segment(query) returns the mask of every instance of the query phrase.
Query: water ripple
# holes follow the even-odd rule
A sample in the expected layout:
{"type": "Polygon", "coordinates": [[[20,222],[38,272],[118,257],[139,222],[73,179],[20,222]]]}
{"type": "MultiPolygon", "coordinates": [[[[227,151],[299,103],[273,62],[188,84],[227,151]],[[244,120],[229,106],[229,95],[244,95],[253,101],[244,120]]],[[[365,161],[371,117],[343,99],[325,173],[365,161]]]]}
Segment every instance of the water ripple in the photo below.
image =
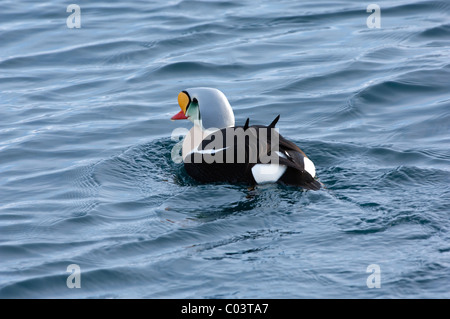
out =
{"type": "Polygon", "coordinates": [[[0,11],[2,42],[0,57],[0,256],[0,298],[323,298],[448,298],[449,218],[450,145],[449,44],[449,1],[380,1],[381,29],[367,28],[367,3],[334,1],[211,1],[189,0],[158,2],[97,1],[81,4],[82,24],[80,29],[66,28],[67,9],[54,1],[30,3],[4,0],[0,11]],[[179,109],[176,98],[179,91],[194,86],[219,87],[228,97],[241,126],[249,116],[253,124],[267,124],[280,113],[279,132],[300,146],[313,161],[324,189],[315,192],[277,185],[261,185],[253,189],[243,185],[199,184],[187,175],[182,164],[172,162],[171,151],[177,142],[169,139],[174,128],[190,128],[188,121],[169,121],[179,109]],[[367,266],[374,262],[382,267],[382,289],[367,289],[367,266]],[[79,263],[82,273],[82,289],[67,289],[67,265],[79,263]]]}

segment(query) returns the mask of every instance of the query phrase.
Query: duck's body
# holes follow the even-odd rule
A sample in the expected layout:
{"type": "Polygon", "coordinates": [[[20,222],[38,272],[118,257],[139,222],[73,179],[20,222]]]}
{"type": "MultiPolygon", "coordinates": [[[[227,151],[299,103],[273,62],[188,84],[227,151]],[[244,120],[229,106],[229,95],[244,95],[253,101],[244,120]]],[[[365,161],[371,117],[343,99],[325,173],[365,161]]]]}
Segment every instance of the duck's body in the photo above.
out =
{"type": "Polygon", "coordinates": [[[249,126],[249,120],[242,126],[234,126],[234,115],[225,96],[219,90],[208,88],[199,88],[182,91],[179,96],[179,103],[182,111],[171,119],[189,119],[194,122],[194,126],[186,136],[183,142],[182,156],[186,172],[197,181],[208,183],[212,182],[243,183],[251,185],[267,183],[281,183],[316,190],[320,189],[321,185],[315,178],[315,168],[313,163],[298,146],[282,137],[275,128],[279,115],[269,126],[255,125],[249,126]],[[203,97],[210,103],[202,105],[203,97]],[[226,119],[221,121],[220,116],[226,119]],[[215,121],[210,121],[212,116],[215,121]]]}

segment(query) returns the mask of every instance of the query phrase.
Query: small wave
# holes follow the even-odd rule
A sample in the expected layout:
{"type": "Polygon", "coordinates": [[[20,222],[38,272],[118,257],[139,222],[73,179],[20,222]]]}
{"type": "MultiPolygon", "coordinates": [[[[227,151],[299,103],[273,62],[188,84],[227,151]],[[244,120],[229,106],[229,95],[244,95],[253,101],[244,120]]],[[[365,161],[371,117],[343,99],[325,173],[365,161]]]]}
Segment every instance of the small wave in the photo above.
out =
{"type": "Polygon", "coordinates": [[[118,50],[122,51],[130,47],[136,47],[142,49],[142,42],[126,40],[117,40],[113,41],[105,42],[104,41],[85,44],[76,46],[68,47],[50,51],[34,53],[29,55],[13,56],[0,61],[0,67],[7,69],[10,68],[18,68],[27,67],[32,68],[37,65],[40,67],[49,66],[47,67],[64,66],[78,64],[85,66],[96,63],[97,59],[100,59],[101,56],[109,56],[108,52],[114,52],[118,50]]]}
{"type": "Polygon", "coordinates": [[[420,33],[419,36],[426,38],[430,38],[434,39],[436,38],[440,40],[450,40],[450,24],[444,24],[434,27],[430,28],[420,33]]]}
{"type": "Polygon", "coordinates": [[[450,9],[450,7],[447,1],[431,0],[433,1],[419,1],[411,3],[403,3],[398,5],[396,4],[390,7],[383,8],[383,13],[390,14],[398,15],[402,16],[415,13],[421,15],[425,12],[445,11],[450,9]]]}
{"type": "Polygon", "coordinates": [[[156,76],[160,79],[173,78],[174,76],[185,79],[188,78],[192,79],[197,78],[203,78],[206,76],[211,76],[219,74],[221,77],[228,78],[240,73],[240,72],[247,67],[237,63],[229,65],[221,65],[213,63],[190,61],[186,61],[182,62],[175,62],[160,66],[150,70],[146,70],[129,78],[128,81],[133,82],[140,82],[146,79],[152,78],[156,76]]]}

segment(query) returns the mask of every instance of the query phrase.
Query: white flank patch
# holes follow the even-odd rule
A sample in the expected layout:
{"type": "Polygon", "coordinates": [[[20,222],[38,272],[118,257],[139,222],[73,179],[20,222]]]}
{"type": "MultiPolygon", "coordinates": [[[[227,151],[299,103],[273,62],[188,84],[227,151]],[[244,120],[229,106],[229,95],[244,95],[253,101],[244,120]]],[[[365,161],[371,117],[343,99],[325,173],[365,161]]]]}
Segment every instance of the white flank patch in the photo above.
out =
{"type": "Polygon", "coordinates": [[[265,183],[270,183],[277,182],[279,178],[283,175],[286,170],[286,166],[282,165],[274,164],[257,164],[253,166],[252,170],[252,174],[256,182],[256,183],[260,184],[265,183]]]}
{"type": "Polygon", "coordinates": [[[282,158],[287,158],[286,155],[278,151],[276,151],[276,155],[277,154],[282,158]]]}
{"type": "Polygon", "coordinates": [[[306,171],[313,177],[315,177],[316,173],[314,164],[309,158],[305,157],[303,158],[304,162],[304,166],[305,170],[306,171]]]}
{"type": "Polygon", "coordinates": [[[220,151],[228,149],[230,147],[226,147],[224,148],[216,149],[200,150],[196,149],[192,152],[198,153],[205,154],[211,154],[216,153],[220,151]]]}

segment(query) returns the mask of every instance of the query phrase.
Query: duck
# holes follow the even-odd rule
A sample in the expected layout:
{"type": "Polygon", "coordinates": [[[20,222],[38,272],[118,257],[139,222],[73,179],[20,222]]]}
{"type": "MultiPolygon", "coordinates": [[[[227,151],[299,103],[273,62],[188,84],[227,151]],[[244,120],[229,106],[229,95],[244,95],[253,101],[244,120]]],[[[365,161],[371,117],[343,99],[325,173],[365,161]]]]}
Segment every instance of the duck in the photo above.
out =
{"type": "Polygon", "coordinates": [[[200,183],[225,183],[236,184],[241,183],[253,186],[270,183],[275,183],[298,187],[308,190],[319,190],[322,185],[316,178],[316,172],[315,165],[297,145],[283,137],[275,126],[280,118],[280,114],[268,125],[250,125],[250,118],[242,126],[236,126],[234,112],[225,94],[216,88],[202,87],[183,89],[178,95],[178,104],[181,110],[170,119],[173,120],[189,120],[194,124],[184,138],[182,145],[182,155],[184,167],[188,175],[200,183]]]}

